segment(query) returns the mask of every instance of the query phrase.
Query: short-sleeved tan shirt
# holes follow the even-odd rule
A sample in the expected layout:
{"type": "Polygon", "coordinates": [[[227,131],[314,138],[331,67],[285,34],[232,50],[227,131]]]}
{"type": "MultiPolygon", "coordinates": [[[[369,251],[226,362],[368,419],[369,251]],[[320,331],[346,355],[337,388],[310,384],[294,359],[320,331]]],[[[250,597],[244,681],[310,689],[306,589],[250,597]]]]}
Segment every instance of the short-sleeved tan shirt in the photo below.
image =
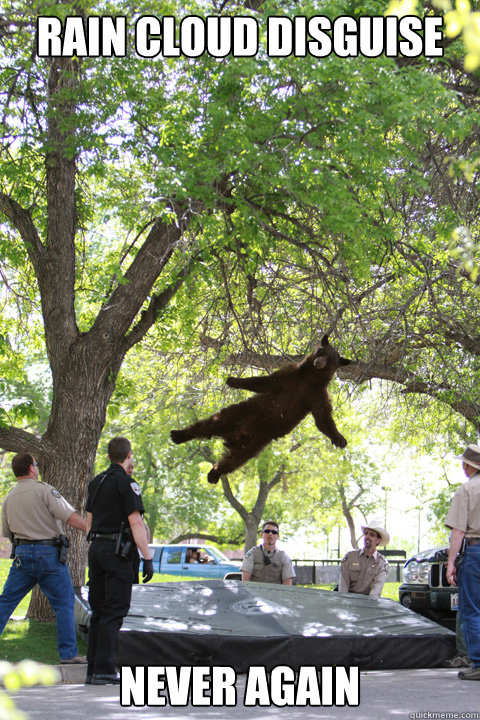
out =
{"type": "Polygon", "coordinates": [[[66,522],[75,510],[60,494],[54,487],[31,478],[17,480],[17,485],[9,492],[3,504],[2,521],[2,535],[11,539],[13,535],[20,539],[36,540],[51,539],[63,533],[62,522],[66,522]]]}
{"type": "Polygon", "coordinates": [[[380,598],[384,584],[388,575],[388,563],[384,557],[377,551],[371,556],[367,556],[363,550],[354,550],[347,552],[342,561],[341,565],[339,585],[338,588],[340,592],[346,592],[369,595],[372,598],[376,599],[380,598]]]}
{"type": "Polygon", "coordinates": [[[467,538],[473,538],[480,537],[480,471],[468,479],[456,492],[453,499],[445,521],[445,525],[450,528],[454,528],[464,532],[467,538]]]}

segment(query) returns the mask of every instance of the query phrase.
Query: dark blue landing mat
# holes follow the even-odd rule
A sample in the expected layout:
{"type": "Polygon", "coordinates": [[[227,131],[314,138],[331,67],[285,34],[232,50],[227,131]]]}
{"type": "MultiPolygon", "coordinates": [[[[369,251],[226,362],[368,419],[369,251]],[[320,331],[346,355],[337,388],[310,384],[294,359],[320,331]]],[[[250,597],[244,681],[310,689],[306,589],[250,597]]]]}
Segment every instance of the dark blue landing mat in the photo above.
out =
{"type": "MultiPolygon", "coordinates": [[[[307,588],[228,580],[195,581],[138,585],[133,587],[132,604],[119,636],[117,661],[119,665],[189,665],[232,666],[239,672],[246,672],[251,665],[261,665],[269,669],[279,665],[287,665],[295,669],[305,665],[328,666],[359,666],[362,670],[440,667],[444,660],[455,654],[455,634],[393,601],[385,599],[375,601],[363,596],[307,588]]],[[[88,587],[76,588],[75,618],[79,632],[85,636],[91,612],[88,603],[88,587]]]]}

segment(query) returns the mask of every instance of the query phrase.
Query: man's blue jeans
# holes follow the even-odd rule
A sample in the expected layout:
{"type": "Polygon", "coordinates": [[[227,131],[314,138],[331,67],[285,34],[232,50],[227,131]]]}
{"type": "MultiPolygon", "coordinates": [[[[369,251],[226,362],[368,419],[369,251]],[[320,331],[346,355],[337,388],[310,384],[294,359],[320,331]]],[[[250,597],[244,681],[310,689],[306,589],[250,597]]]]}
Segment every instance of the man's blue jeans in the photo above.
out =
{"type": "Polygon", "coordinates": [[[458,577],[459,597],[459,605],[461,613],[461,620],[469,657],[473,667],[480,667],[480,544],[467,545],[460,565],[458,577]]]}
{"type": "Polygon", "coordinates": [[[56,623],[59,655],[61,660],[73,658],[78,654],[74,621],[74,591],[69,571],[66,565],[59,562],[57,548],[53,546],[35,545],[26,544],[17,546],[14,560],[0,597],[0,635],[3,630],[14,609],[30,590],[38,583],[40,587],[48,599],[56,615],[56,623]]]}

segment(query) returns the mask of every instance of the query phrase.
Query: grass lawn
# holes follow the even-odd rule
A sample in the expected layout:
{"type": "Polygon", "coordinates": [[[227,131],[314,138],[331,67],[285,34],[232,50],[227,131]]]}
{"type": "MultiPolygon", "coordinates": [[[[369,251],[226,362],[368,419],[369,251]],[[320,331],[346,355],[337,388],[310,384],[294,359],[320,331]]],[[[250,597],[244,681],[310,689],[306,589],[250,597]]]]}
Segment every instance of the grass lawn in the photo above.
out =
{"type": "MultiPolygon", "coordinates": [[[[401,583],[399,582],[386,582],[383,588],[382,594],[382,598],[388,598],[394,600],[398,602],[399,598],[398,590],[401,583]]],[[[304,587],[314,587],[320,589],[331,590],[335,587],[336,583],[330,583],[332,584],[318,585],[309,585],[304,587]]]]}
{"type": "MultiPolygon", "coordinates": [[[[12,662],[17,662],[26,658],[49,664],[58,664],[59,660],[57,648],[56,629],[55,622],[45,623],[25,619],[29,604],[31,593],[29,593],[16,608],[13,614],[0,638],[0,659],[12,662]]],[[[11,559],[0,559],[0,593],[6,580],[11,564],[11,559]]],[[[151,582],[162,582],[188,580],[195,579],[190,577],[188,578],[154,574],[151,582]]],[[[82,638],[77,636],[79,654],[86,654],[86,645],[82,638]]]]}
{"type": "MultiPolygon", "coordinates": [[[[25,619],[30,599],[29,593],[15,610],[0,639],[0,659],[16,662],[26,658],[49,664],[58,664],[59,660],[57,651],[55,623],[40,623],[36,621],[25,619]]],[[[383,597],[398,600],[398,588],[400,583],[385,583],[383,597]]],[[[151,582],[167,582],[199,579],[190,577],[177,577],[165,575],[154,574],[151,582]]],[[[0,559],[0,592],[10,569],[11,561],[6,559],[0,559]]],[[[86,654],[86,647],[84,641],[78,636],[78,646],[80,654],[86,654]]],[[[322,589],[333,590],[334,584],[326,585],[306,586],[322,589]]]]}

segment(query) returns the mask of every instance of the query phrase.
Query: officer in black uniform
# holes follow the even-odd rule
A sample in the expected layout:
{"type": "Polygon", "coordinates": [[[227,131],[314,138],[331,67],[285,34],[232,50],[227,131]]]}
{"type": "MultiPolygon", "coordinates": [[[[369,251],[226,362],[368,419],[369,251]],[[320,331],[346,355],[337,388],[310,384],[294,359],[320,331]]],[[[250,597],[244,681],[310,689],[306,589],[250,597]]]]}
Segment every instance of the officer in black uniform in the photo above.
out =
{"type": "Polygon", "coordinates": [[[132,457],[131,445],[127,438],[115,437],[108,444],[108,454],[111,464],[107,470],[94,478],[89,484],[86,508],[90,545],[88,556],[89,564],[89,601],[92,611],[88,642],[86,684],[119,684],[119,677],[115,670],[116,650],[118,633],[130,607],[133,579],[133,559],[138,547],[144,556],[143,570],[143,583],[148,582],[153,577],[153,567],[142,517],[144,510],[140,488],[126,472],[132,457]]]}

